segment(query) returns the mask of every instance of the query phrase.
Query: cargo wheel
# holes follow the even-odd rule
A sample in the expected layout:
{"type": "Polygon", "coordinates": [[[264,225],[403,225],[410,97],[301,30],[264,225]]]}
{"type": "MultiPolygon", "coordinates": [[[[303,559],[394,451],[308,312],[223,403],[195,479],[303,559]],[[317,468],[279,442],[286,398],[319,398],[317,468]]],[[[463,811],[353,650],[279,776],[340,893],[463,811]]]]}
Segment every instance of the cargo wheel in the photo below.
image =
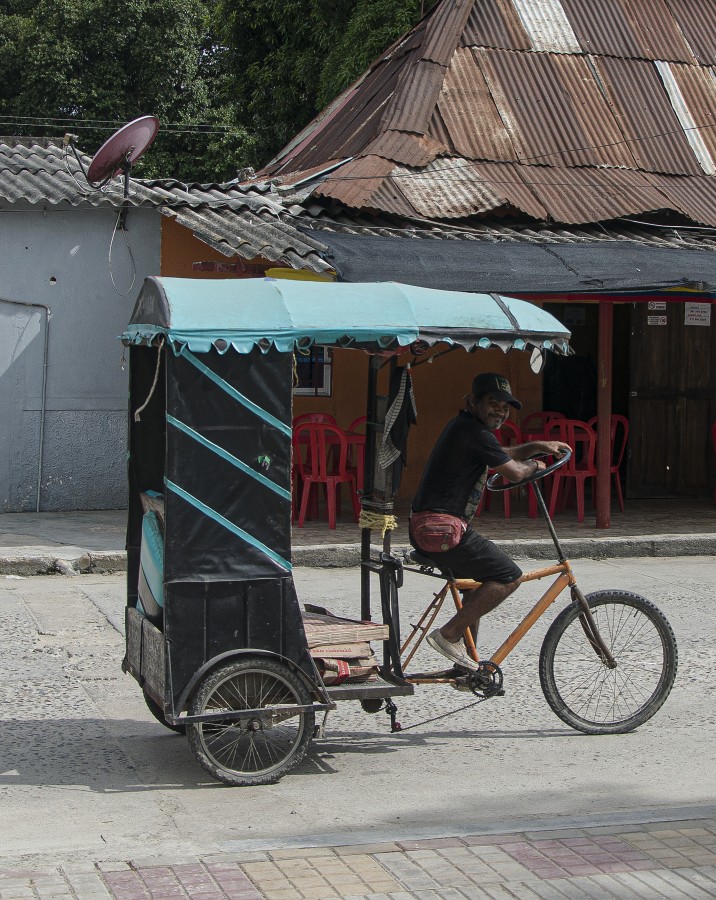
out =
{"type": "Polygon", "coordinates": [[[245,659],[230,663],[209,674],[196,691],[189,706],[189,715],[224,714],[233,711],[249,711],[253,714],[188,724],[187,730],[190,746],[198,761],[211,776],[229,785],[240,786],[273,784],[301,762],[313,734],[315,719],[308,690],[298,676],[282,663],[264,659],[245,659]]]}

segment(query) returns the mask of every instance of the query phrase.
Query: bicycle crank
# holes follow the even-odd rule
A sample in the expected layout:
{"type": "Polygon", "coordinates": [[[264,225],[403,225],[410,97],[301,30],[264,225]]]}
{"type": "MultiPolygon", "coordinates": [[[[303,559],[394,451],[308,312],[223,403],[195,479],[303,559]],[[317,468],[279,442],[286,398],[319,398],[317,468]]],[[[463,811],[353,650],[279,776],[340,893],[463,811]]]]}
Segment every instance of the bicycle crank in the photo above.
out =
{"type": "Polygon", "coordinates": [[[467,683],[472,693],[485,699],[495,696],[503,696],[505,692],[503,688],[503,675],[500,667],[496,664],[488,660],[479,661],[479,668],[468,675],[467,683]]]}

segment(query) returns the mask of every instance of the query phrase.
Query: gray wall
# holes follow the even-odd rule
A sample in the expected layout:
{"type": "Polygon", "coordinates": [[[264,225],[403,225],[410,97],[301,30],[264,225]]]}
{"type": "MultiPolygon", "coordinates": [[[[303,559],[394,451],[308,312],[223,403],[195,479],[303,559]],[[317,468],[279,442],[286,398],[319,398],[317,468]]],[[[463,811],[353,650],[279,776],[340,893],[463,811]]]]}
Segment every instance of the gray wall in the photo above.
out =
{"type": "MultiPolygon", "coordinates": [[[[110,276],[109,253],[117,211],[111,208],[51,208],[45,210],[19,205],[0,210],[0,299],[44,304],[50,308],[46,398],[40,496],[40,510],[111,509],[126,506],[126,430],[127,372],[122,369],[122,347],[116,338],[125,328],[145,275],[160,273],[160,213],[129,208],[126,235],[134,263],[121,231],[113,239],[110,276]]],[[[35,510],[38,483],[44,344],[47,325],[44,311],[0,302],[0,512],[35,510]]]]}

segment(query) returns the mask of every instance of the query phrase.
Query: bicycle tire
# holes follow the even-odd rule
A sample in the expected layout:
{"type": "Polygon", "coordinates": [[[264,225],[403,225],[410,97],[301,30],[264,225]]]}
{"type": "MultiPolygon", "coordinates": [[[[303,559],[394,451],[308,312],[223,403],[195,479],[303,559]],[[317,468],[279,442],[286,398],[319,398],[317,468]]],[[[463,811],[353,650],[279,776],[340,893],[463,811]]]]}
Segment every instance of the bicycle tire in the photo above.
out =
{"type": "Polygon", "coordinates": [[[193,716],[214,711],[257,709],[270,711],[272,706],[298,706],[297,712],[279,713],[274,716],[257,716],[253,723],[245,719],[190,723],[187,728],[190,747],[199,763],[213,778],[233,786],[245,786],[273,784],[296,766],[304,756],[314,731],[315,717],[309,692],[299,677],[283,664],[269,659],[250,658],[232,662],[210,673],[200,685],[190,703],[189,712],[193,716]]]}
{"type": "Polygon", "coordinates": [[[593,593],[585,596],[601,636],[617,662],[617,668],[609,669],[588,641],[580,621],[581,605],[573,603],[562,611],[550,626],[541,647],[539,673],[542,689],[548,704],[558,717],[573,728],[588,734],[622,734],[633,730],[651,718],[665,702],[673,686],[678,664],[678,650],[673,630],[663,613],[649,600],[631,592],[612,590],[593,593]]]}

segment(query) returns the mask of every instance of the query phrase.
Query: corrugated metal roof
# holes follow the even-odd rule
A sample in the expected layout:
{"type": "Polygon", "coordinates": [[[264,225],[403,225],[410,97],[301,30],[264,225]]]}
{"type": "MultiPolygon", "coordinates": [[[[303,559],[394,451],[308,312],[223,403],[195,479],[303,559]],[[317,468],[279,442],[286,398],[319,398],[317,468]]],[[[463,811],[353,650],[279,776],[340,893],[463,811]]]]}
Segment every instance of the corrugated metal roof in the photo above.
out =
{"type": "Polygon", "coordinates": [[[516,166],[507,164],[472,162],[462,159],[438,159],[417,173],[398,166],[392,174],[392,178],[420,216],[431,218],[460,218],[488,212],[507,206],[520,210],[537,219],[546,218],[549,212],[537,199],[534,194],[524,183],[516,166]]]}
{"type": "Polygon", "coordinates": [[[591,0],[560,0],[582,47],[586,52],[627,58],[694,62],[694,57],[670,9],[671,0],[648,0],[648,6],[641,0],[599,0],[598,4],[591,0]]]}
{"type": "Polygon", "coordinates": [[[715,13],[712,0],[705,2],[701,0],[668,0],[668,4],[681,31],[698,62],[706,65],[716,63],[716,31],[713,27],[715,13]]]}
{"type": "Polygon", "coordinates": [[[446,67],[429,61],[420,59],[410,64],[406,64],[398,79],[397,85],[380,124],[384,130],[401,130],[418,133],[426,133],[441,89],[446,67]]]}
{"type": "Polygon", "coordinates": [[[315,193],[336,200],[355,209],[379,209],[398,215],[411,215],[411,208],[421,217],[440,219],[464,218],[498,211],[517,210],[530,217],[572,224],[607,221],[616,217],[669,209],[690,217],[701,224],[716,225],[716,180],[706,176],[648,177],[648,173],[602,167],[560,168],[547,166],[484,162],[457,158],[439,158],[420,170],[398,165],[385,172],[391,162],[383,160],[384,175],[378,179],[373,168],[352,169],[344,176],[346,166],[331,174],[315,193]]]}
{"type": "Polygon", "coordinates": [[[283,170],[299,181],[303,170],[344,156],[376,159],[376,171],[360,170],[370,188],[349,188],[338,172],[319,187],[322,195],[355,205],[362,197],[392,213],[413,207],[439,218],[478,214],[509,207],[530,215],[539,208],[567,222],[591,221],[622,212],[640,214],[655,209],[655,187],[647,178],[601,174],[605,169],[699,177],[670,194],[659,195],[664,209],[697,209],[702,223],[704,206],[683,200],[697,193],[702,175],[716,178],[716,129],[711,129],[716,102],[714,73],[696,62],[716,56],[716,0],[685,0],[472,0],[440,0],[411,32],[375,63],[331,119],[317,122],[310,139],[290,151],[283,170]],[[436,161],[459,170],[468,160],[485,163],[515,162],[518,186],[507,190],[482,187],[475,168],[462,174],[450,190],[436,183],[431,197],[436,161]],[[545,178],[541,192],[529,187],[535,171],[523,171],[524,165],[557,168],[561,174],[545,178]],[[556,185],[564,185],[567,196],[560,197],[556,185]]]}
{"type": "Polygon", "coordinates": [[[409,134],[398,131],[385,131],[369,144],[362,155],[368,156],[375,155],[406,165],[416,167],[425,166],[439,155],[446,153],[448,149],[445,144],[426,135],[409,134]]]}
{"type": "Polygon", "coordinates": [[[635,167],[635,162],[614,119],[613,113],[594,78],[587,60],[580,56],[517,53],[508,51],[476,50],[475,54],[483,71],[501,118],[510,134],[519,159],[524,162],[537,162],[555,165],[603,165],[635,167]]]}
{"type": "Polygon", "coordinates": [[[476,61],[470,48],[457,48],[448,69],[438,101],[438,109],[458,155],[470,158],[509,160],[516,160],[516,152],[484,77],[482,70],[476,61]]]}
{"type": "Polygon", "coordinates": [[[626,215],[638,208],[644,212],[662,209],[665,205],[664,195],[655,190],[642,173],[622,169],[590,168],[558,169],[546,166],[521,167],[520,172],[523,178],[530,178],[528,169],[532,169],[529,185],[549,212],[551,219],[570,224],[583,223],[587,221],[604,221],[626,215]],[[589,217],[585,221],[585,208],[589,210],[589,217]]]}
{"type": "Polygon", "coordinates": [[[364,157],[347,163],[338,170],[329,174],[324,182],[315,190],[315,194],[329,196],[352,208],[376,208],[374,195],[384,182],[386,176],[394,170],[394,163],[379,157],[364,157]]]}
{"type": "Polygon", "coordinates": [[[716,226],[716,180],[712,177],[684,178],[646,173],[645,178],[669,199],[665,207],[679,211],[692,220],[701,224],[716,226]]]}
{"type": "Polygon", "coordinates": [[[473,0],[451,0],[451,3],[438,3],[434,13],[426,21],[425,36],[422,43],[422,58],[444,67],[448,65],[459,42],[469,16],[473,7],[473,0]]]}
{"type": "Polygon", "coordinates": [[[701,174],[701,168],[687,140],[654,64],[649,62],[602,57],[595,62],[623,134],[629,141],[629,147],[640,169],[673,174],[701,174]]]}
{"type": "Polygon", "coordinates": [[[549,51],[559,53],[572,53],[579,52],[581,48],[563,8],[560,0],[513,0],[517,12],[522,22],[531,44],[531,48],[536,51],[549,51]]]}
{"type": "Polygon", "coordinates": [[[677,116],[692,150],[705,174],[712,175],[716,173],[716,80],[709,69],[663,62],[656,62],[656,66],[677,116]]]}
{"type": "Polygon", "coordinates": [[[518,50],[531,50],[530,39],[511,0],[494,0],[490,3],[475,2],[460,42],[462,46],[479,46],[518,50]]]}

